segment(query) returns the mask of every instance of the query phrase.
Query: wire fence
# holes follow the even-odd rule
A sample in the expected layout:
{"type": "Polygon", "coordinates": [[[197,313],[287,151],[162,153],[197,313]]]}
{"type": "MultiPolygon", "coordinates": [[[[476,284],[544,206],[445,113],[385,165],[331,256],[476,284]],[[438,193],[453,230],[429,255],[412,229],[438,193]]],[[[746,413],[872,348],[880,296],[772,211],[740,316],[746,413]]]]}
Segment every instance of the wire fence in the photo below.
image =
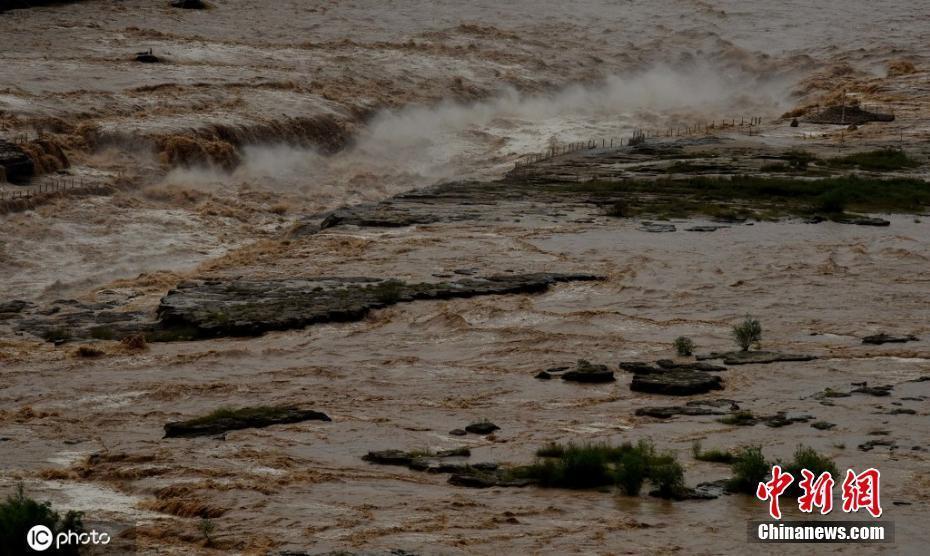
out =
{"type": "Polygon", "coordinates": [[[528,154],[515,162],[513,172],[517,173],[531,165],[560,156],[586,150],[605,150],[638,145],[643,143],[650,138],[705,137],[722,130],[733,131],[750,136],[758,135],[763,122],[762,117],[751,117],[749,118],[714,120],[693,125],[662,128],[640,128],[633,130],[632,135],[628,137],[591,139],[550,146],[545,152],[528,154]]]}

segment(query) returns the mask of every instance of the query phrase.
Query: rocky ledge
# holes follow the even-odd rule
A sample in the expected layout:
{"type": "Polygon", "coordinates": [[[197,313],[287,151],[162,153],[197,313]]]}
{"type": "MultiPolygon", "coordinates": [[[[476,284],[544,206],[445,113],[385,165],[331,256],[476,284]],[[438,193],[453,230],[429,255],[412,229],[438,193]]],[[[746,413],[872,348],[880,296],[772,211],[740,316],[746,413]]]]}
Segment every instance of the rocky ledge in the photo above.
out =
{"type": "Polygon", "coordinates": [[[357,321],[365,317],[369,311],[403,302],[473,297],[483,295],[522,294],[539,293],[560,282],[601,280],[598,276],[583,274],[533,273],[480,277],[468,277],[453,281],[418,283],[362,277],[328,277],[282,280],[185,281],[162,297],[154,319],[149,311],[126,311],[118,302],[88,303],[72,300],[58,300],[45,307],[21,300],[0,303],[0,325],[35,335],[56,343],[84,339],[117,340],[140,333],[149,341],[190,340],[231,336],[256,336],[268,331],[295,329],[318,323],[357,321]]]}
{"type": "Polygon", "coordinates": [[[725,365],[762,364],[767,364],[777,362],[802,362],[815,360],[818,357],[812,355],[781,353],[782,352],[759,351],[733,351],[731,352],[712,352],[708,354],[697,355],[697,359],[701,361],[708,360],[721,359],[725,365]]]}
{"type": "Polygon", "coordinates": [[[239,430],[249,428],[262,428],[274,425],[296,423],[310,420],[331,421],[330,417],[323,413],[311,410],[304,410],[288,406],[279,407],[254,407],[231,410],[225,409],[218,410],[208,415],[185,421],[165,423],[164,428],[166,438],[208,436],[220,434],[233,430],[239,430]]]}
{"type": "Polygon", "coordinates": [[[157,312],[163,327],[188,330],[197,337],[254,336],[268,331],[294,329],[317,323],[355,321],[363,318],[370,311],[403,302],[471,297],[485,295],[539,293],[560,282],[599,280],[597,276],[586,274],[535,273],[522,275],[500,275],[483,278],[465,278],[456,281],[408,284],[397,280],[384,280],[372,278],[325,278],[270,281],[252,281],[248,280],[187,282],[170,291],[162,300],[157,312]]]}

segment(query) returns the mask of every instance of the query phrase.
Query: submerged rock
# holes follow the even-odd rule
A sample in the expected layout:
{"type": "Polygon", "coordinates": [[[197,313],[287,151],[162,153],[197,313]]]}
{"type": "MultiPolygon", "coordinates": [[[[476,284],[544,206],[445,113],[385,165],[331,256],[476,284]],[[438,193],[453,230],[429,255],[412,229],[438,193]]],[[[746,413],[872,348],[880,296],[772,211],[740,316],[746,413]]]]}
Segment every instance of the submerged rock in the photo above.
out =
{"type": "Polygon", "coordinates": [[[408,467],[415,470],[424,471],[430,469],[430,461],[440,459],[455,457],[470,457],[470,450],[466,447],[439,451],[438,452],[412,451],[405,451],[397,449],[392,449],[368,452],[362,459],[371,463],[383,465],[392,465],[408,467]]]}
{"type": "Polygon", "coordinates": [[[206,416],[185,421],[171,422],[164,425],[165,438],[176,437],[185,437],[208,436],[219,434],[227,431],[251,428],[262,428],[278,424],[288,424],[312,420],[331,421],[330,417],[323,413],[311,410],[303,410],[287,406],[281,407],[251,407],[225,411],[221,410],[206,416]]]}
{"type": "Polygon", "coordinates": [[[890,221],[881,218],[864,216],[843,214],[833,218],[833,221],[844,224],[866,226],[885,227],[890,226],[890,221]]]}
{"type": "Polygon", "coordinates": [[[603,383],[615,381],[614,372],[607,369],[606,365],[598,364],[593,364],[585,360],[579,360],[575,368],[562,374],[561,378],[566,381],[586,383],[603,383]]]}
{"type": "Polygon", "coordinates": [[[862,339],[862,344],[879,345],[887,343],[903,343],[915,341],[919,341],[917,337],[913,335],[891,335],[883,333],[867,336],[862,339]]]}
{"type": "Polygon", "coordinates": [[[858,387],[851,390],[851,393],[858,393],[870,395],[878,397],[883,397],[890,396],[893,385],[873,386],[869,386],[866,382],[861,383],[853,384],[858,387]]]}
{"type": "Polygon", "coordinates": [[[642,374],[635,374],[629,388],[633,391],[648,393],[679,396],[700,394],[715,390],[723,389],[722,379],[718,376],[699,371],[687,370],[671,370],[660,373],[642,374]]]}
{"type": "Polygon", "coordinates": [[[656,223],[645,221],[636,229],[642,231],[654,233],[665,233],[678,231],[677,230],[676,226],[672,224],[666,224],[656,223]]]}
{"type": "Polygon", "coordinates": [[[685,406],[650,407],[640,408],[635,411],[635,415],[652,417],[660,419],[666,419],[680,415],[693,416],[716,415],[724,415],[725,413],[721,411],[706,407],[684,405],[685,406]]]}
{"type": "Polygon", "coordinates": [[[696,225],[685,229],[686,231],[695,232],[713,232],[721,229],[725,229],[731,227],[726,225],[696,225]]]}

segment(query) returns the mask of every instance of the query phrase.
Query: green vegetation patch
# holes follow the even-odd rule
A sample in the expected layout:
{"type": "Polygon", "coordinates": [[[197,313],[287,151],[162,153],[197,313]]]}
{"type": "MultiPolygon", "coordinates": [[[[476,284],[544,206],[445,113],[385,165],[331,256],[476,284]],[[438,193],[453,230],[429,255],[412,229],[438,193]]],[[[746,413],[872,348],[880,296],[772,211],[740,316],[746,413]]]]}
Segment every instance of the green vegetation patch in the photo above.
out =
{"type": "Polygon", "coordinates": [[[833,158],[824,161],[825,165],[832,168],[849,169],[855,168],[870,171],[889,171],[909,169],[920,166],[919,162],[909,157],[904,151],[896,149],[881,149],[878,150],[856,153],[841,157],[833,158]]]}
{"type": "Polygon", "coordinates": [[[509,472],[512,479],[531,479],[542,487],[585,489],[617,486],[626,494],[632,496],[638,495],[644,483],[648,481],[655,487],[659,496],[674,497],[684,489],[684,470],[672,454],[658,454],[650,442],[642,440],[635,444],[627,442],[619,445],[600,443],[578,444],[549,444],[537,451],[538,461],[531,465],[513,468],[509,472]]]}
{"type": "Polygon", "coordinates": [[[594,201],[604,205],[621,200],[625,202],[625,212],[672,217],[685,217],[698,214],[714,217],[754,218],[830,213],[845,209],[863,212],[918,213],[930,205],[930,182],[912,178],[891,178],[885,179],[857,176],[818,178],[802,176],[697,176],[684,178],[638,179],[614,181],[594,180],[587,182],[551,184],[535,187],[553,193],[589,194],[594,201]]]}

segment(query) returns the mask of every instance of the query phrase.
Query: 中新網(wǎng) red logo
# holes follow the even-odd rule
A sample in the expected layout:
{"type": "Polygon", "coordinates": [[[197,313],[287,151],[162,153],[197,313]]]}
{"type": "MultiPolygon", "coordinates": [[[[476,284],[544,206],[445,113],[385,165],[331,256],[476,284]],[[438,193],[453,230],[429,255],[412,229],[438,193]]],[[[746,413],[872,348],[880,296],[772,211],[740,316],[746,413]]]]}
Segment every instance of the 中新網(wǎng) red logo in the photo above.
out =
{"type": "MultiPolygon", "coordinates": [[[[865,508],[875,519],[883,515],[880,503],[880,472],[876,469],[870,468],[857,475],[852,469],[847,470],[842,486],[842,510],[850,514],[865,508]]],[[[830,472],[825,472],[818,476],[804,468],[801,472],[802,477],[798,484],[803,493],[798,499],[798,506],[801,512],[812,513],[815,508],[819,508],[819,512],[825,515],[833,510],[833,489],[835,482],[830,472]]],[[[782,471],[781,466],[775,465],[772,469],[772,478],[767,482],[759,482],[756,495],[760,500],[769,502],[769,512],[773,519],[782,519],[779,504],[779,498],[796,478],[790,473],[782,471]]]]}

